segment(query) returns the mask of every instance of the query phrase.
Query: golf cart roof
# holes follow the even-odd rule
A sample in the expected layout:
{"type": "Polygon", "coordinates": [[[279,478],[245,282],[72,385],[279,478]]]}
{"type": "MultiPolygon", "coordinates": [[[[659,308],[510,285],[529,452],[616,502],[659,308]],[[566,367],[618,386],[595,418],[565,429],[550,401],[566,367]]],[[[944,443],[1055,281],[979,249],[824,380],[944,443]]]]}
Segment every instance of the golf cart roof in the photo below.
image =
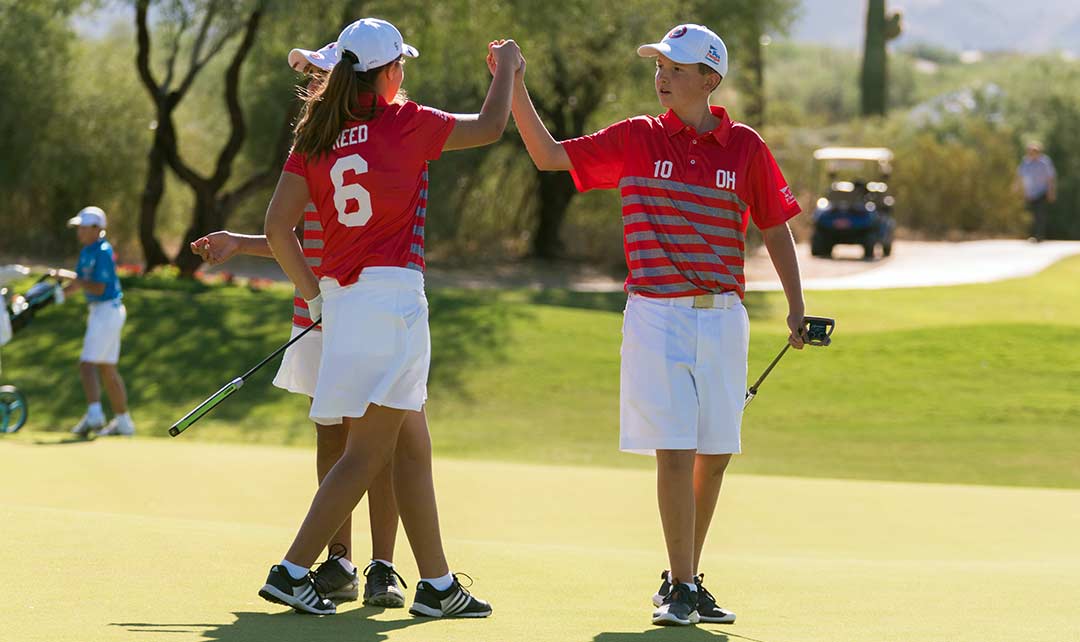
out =
{"type": "Polygon", "coordinates": [[[889,163],[893,158],[893,153],[890,149],[881,147],[824,147],[814,151],[813,156],[815,160],[833,161],[838,160],[872,161],[880,163],[889,163]]]}

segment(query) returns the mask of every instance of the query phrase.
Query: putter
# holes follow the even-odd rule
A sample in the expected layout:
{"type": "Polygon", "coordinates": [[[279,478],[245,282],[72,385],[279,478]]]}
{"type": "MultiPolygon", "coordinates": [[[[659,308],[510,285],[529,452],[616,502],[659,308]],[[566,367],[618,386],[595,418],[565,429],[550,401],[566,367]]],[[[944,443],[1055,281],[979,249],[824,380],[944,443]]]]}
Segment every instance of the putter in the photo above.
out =
{"type": "Polygon", "coordinates": [[[311,325],[265,358],[241,376],[234,379],[228,383],[171,426],[168,432],[170,436],[176,437],[235,392],[240,389],[247,380],[251,376],[267,363],[280,354],[315,327],[321,323],[321,317],[314,321],[311,325]]]}
{"type": "MultiPolygon", "coordinates": [[[[804,325],[805,343],[811,346],[826,347],[831,344],[831,335],[835,327],[835,320],[830,318],[806,316],[803,321],[804,325]]],[[[790,347],[790,344],[786,344],[753,385],[747,390],[744,402],[744,410],[755,397],[760,386],[790,347]]]]}

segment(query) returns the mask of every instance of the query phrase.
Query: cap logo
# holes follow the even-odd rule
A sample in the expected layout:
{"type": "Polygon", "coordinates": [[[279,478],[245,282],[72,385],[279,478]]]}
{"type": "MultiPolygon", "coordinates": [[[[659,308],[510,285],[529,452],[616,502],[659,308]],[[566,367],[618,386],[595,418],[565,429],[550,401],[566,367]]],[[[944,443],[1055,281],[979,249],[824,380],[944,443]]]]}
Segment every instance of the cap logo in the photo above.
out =
{"type": "Polygon", "coordinates": [[[685,35],[688,31],[686,26],[681,26],[672,30],[666,37],[666,39],[674,39],[679,38],[685,35]]]}
{"type": "Polygon", "coordinates": [[[714,45],[710,45],[709,50],[705,57],[710,61],[717,64],[721,64],[721,57],[718,50],[714,45]]]}

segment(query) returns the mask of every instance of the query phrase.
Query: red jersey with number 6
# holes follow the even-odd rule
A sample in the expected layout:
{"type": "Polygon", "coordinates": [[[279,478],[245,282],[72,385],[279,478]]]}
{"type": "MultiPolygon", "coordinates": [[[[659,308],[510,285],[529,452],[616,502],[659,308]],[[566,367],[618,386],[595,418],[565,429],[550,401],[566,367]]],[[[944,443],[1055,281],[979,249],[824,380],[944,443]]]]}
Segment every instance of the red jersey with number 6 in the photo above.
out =
{"type": "MultiPolygon", "coordinates": [[[[424,270],[424,232],[428,187],[428,162],[437,159],[455,124],[452,115],[408,101],[390,104],[380,97],[378,115],[367,122],[347,122],[329,151],[318,156],[306,156],[292,152],[283,170],[304,177],[321,223],[323,247],[320,276],[335,278],[343,287],[355,283],[365,267],[385,266],[424,270]]],[[[369,96],[361,96],[361,101],[371,100],[369,96]]]]}

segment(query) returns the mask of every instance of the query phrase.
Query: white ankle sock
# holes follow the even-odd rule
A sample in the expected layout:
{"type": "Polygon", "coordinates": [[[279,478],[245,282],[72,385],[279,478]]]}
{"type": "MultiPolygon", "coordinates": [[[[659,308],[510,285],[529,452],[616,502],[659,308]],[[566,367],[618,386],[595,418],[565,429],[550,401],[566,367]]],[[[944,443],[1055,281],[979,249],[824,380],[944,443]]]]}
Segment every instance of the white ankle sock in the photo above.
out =
{"type": "Polygon", "coordinates": [[[427,578],[421,578],[421,580],[429,584],[436,590],[441,592],[447,590],[452,585],[453,581],[452,573],[448,573],[442,577],[429,579],[427,578]]]}
{"type": "Polygon", "coordinates": [[[128,412],[125,412],[120,414],[116,415],[116,419],[129,421],[131,420],[130,416],[128,412]]]}
{"type": "Polygon", "coordinates": [[[349,560],[343,557],[337,560],[347,573],[351,573],[355,572],[357,567],[349,560]]]}
{"type": "Polygon", "coordinates": [[[102,407],[100,402],[89,403],[87,414],[89,419],[95,423],[99,420],[104,421],[104,415],[102,407]]]}
{"type": "Polygon", "coordinates": [[[382,559],[376,558],[372,558],[370,562],[377,562],[386,566],[392,569],[394,568],[394,564],[392,562],[382,559]]]}
{"type": "Polygon", "coordinates": [[[283,559],[280,564],[288,573],[293,579],[300,579],[304,577],[309,573],[310,569],[295,564],[283,559]]]}
{"type": "Polygon", "coordinates": [[[696,583],[684,583],[681,585],[688,587],[691,592],[697,592],[697,587],[696,583]]]}

